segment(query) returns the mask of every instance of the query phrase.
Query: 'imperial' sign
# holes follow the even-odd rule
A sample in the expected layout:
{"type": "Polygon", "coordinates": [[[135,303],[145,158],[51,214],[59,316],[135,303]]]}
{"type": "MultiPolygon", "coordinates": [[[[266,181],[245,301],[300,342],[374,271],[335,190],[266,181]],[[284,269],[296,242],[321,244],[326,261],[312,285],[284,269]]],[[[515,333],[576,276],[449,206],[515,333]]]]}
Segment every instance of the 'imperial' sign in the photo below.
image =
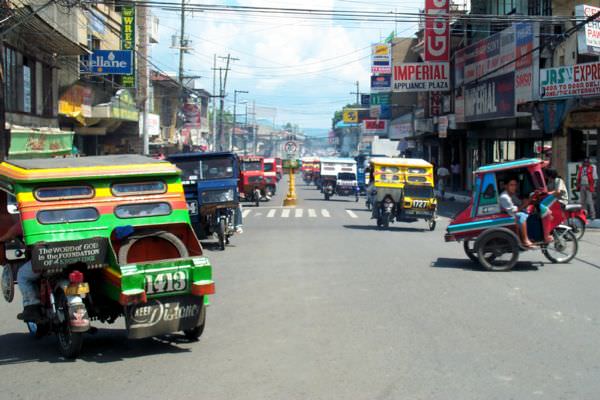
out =
{"type": "Polygon", "coordinates": [[[600,62],[591,62],[593,63],[578,64],[574,65],[543,69],[540,72],[540,97],[544,99],[564,97],[583,96],[595,96],[600,95],[600,62]]]}
{"type": "Polygon", "coordinates": [[[394,66],[393,77],[393,91],[398,92],[440,91],[445,91],[449,90],[449,63],[405,63],[394,66]]]}
{"type": "Polygon", "coordinates": [[[104,74],[127,75],[133,73],[133,60],[132,51],[126,50],[94,50],[91,54],[81,60],[80,73],[97,74],[104,74]]]}

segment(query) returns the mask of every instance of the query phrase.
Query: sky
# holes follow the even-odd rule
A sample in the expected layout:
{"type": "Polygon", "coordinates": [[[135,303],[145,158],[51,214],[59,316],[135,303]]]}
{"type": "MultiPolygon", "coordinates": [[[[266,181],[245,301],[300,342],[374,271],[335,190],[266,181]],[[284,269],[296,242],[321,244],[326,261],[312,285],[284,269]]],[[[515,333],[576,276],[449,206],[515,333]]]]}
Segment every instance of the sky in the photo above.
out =
{"type": "MultiPolygon", "coordinates": [[[[196,85],[213,92],[213,55],[225,57],[229,54],[240,60],[232,61],[227,84],[226,108],[233,110],[233,90],[248,91],[248,94],[238,94],[238,103],[256,101],[257,118],[271,119],[279,126],[289,122],[304,128],[320,128],[324,136],[330,127],[333,113],[347,104],[355,102],[356,81],[359,80],[360,92],[368,94],[370,81],[370,45],[384,39],[396,28],[399,36],[412,37],[417,28],[416,23],[334,21],[329,19],[319,21],[268,15],[262,16],[205,11],[186,14],[186,34],[192,42],[193,50],[184,57],[184,76],[203,76],[196,85]]],[[[423,7],[422,1],[362,0],[242,0],[235,1],[215,0],[207,4],[222,4],[247,6],[342,10],[418,12],[419,7],[423,7]]],[[[160,18],[160,43],[153,45],[151,56],[153,62],[163,71],[171,73],[178,71],[178,50],[171,49],[171,37],[179,32],[180,16],[178,12],[155,9],[151,12],[160,18]]],[[[239,104],[237,114],[243,119],[246,105],[239,104]]],[[[225,67],[225,61],[218,58],[218,67],[225,67]]]]}

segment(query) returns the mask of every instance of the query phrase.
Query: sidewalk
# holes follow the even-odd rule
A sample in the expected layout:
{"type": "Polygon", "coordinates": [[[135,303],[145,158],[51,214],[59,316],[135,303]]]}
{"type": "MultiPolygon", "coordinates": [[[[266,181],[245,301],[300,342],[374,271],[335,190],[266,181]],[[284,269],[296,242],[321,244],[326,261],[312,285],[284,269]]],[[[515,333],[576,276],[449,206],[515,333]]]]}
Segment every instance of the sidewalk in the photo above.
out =
{"type": "MultiPolygon", "coordinates": [[[[471,198],[470,194],[466,191],[462,191],[456,192],[446,191],[445,196],[445,201],[455,201],[459,202],[466,203],[470,202],[471,198]]],[[[589,229],[600,229],[600,219],[593,220],[589,220],[587,227],[589,229]]],[[[436,196],[440,199],[440,193],[436,188],[435,192],[436,196]]]]}

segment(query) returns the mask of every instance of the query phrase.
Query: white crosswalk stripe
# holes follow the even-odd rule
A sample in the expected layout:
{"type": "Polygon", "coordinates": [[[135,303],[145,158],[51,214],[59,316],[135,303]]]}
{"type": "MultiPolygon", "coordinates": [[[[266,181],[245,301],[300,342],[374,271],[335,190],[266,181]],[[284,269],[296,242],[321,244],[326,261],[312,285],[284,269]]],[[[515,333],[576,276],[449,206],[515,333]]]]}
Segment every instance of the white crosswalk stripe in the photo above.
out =
{"type": "Polygon", "coordinates": [[[297,218],[301,218],[303,215],[303,211],[305,210],[301,209],[295,209],[295,217],[297,218]]]}
{"type": "Polygon", "coordinates": [[[316,211],[313,209],[309,209],[308,212],[309,217],[312,218],[316,218],[317,216],[316,211]]]}
{"type": "Polygon", "coordinates": [[[321,212],[322,216],[326,218],[332,217],[331,216],[328,210],[324,209],[322,209],[321,212]]]}
{"type": "Polygon", "coordinates": [[[277,210],[275,209],[271,209],[267,214],[267,218],[273,218],[275,215],[277,210]]]}
{"type": "Polygon", "coordinates": [[[242,214],[243,218],[245,218],[250,214],[251,210],[247,209],[243,211],[242,214]]]}
{"type": "Polygon", "coordinates": [[[292,210],[288,209],[283,209],[281,215],[282,218],[288,218],[290,215],[290,211],[292,210]]]}
{"type": "Polygon", "coordinates": [[[352,218],[358,218],[358,217],[354,212],[350,210],[346,210],[347,214],[352,218]]]}

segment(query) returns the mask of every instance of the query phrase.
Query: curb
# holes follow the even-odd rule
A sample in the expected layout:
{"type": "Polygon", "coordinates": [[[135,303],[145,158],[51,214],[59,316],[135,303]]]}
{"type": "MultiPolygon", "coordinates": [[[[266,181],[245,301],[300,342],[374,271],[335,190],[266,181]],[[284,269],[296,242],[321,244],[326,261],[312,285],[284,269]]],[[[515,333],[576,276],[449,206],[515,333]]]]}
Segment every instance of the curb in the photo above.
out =
{"type": "Polygon", "coordinates": [[[600,219],[596,219],[594,220],[590,220],[587,226],[587,228],[596,229],[600,229],[600,219]]]}

